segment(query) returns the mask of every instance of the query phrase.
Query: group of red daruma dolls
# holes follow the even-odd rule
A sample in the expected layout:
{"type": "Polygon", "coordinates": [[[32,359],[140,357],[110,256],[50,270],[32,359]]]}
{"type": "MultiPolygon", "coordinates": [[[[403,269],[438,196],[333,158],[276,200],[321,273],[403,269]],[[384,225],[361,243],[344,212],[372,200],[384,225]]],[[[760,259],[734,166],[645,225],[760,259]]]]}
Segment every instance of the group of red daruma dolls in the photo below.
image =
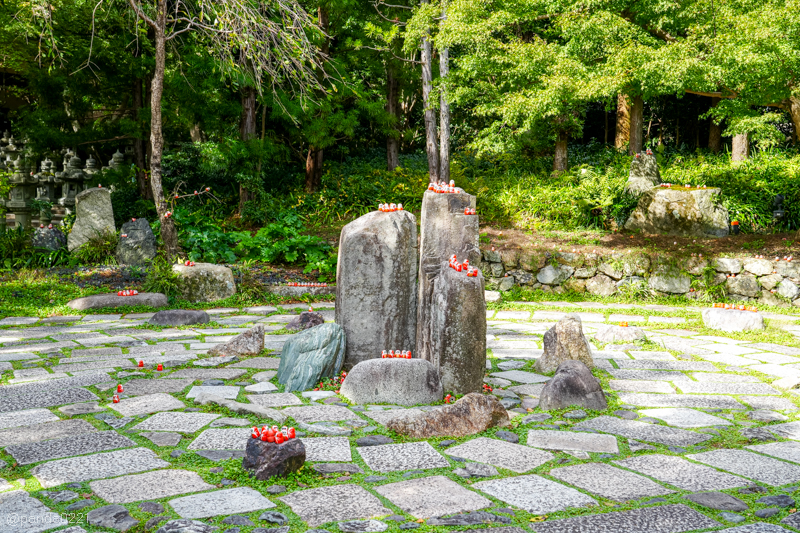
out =
{"type": "Polygon", "coordinates": [[[299,287],[328,287],[327,283],[311,282],[289,282],[286,286],[299,287]]]}
{"type": "Polygon", "coordinates": [[[469,265],[468,259],[465,259],[464,263],[459,263],[455,253],[451,258],[449,262],[449,266],[455,270],[459,272],[466,272],[467,277],[477,277],[478,269],[469,265]]]}
{"type": "Polygon", "coordinates": [[[437,193],[457,193],[456,189],[455,184],[453,180],[449,181],[449,185],[443,181],[438,182],[429,184],[428,190],[437,193]]]}
{"type": "Polygon", "coordinates": [[[390,350],[387,354],[387,350],[382,350],[382,358],[395,358],[412,359],[412,352],[409,350],[402,350],[404,351],[396,350],[398,351],[390,350]]]}
{"type": "Polygon", "coordinates": [[[384,212],[388,212],[403,211],[403,204],[385,203],[387,204],[379,204],[379,211],[384,212]]]}
{"type": "Polygon", "coordinates": [[[255,426],[252,429],[251,437],[255,439],[259,439],[266,442],[273,442],[279,444],[281,444],[286,441],[296,438],[295,428],[285,426],[280,429],[276,426],[269,427],[264,425],[261,429],[255,426]]]}
{"type": "Polygon", "coordinates": [[[714,303],[711,308],[720,308],[730,310],[748,311],[753,312],[757,312],[759,308],[752,306],[741,305],[722,303],[714,303]]]}
{"type": "Polygon", "coordinates": [[[139,294],[137,290],[122,290],[117,292],[118,297],[119,296],[130,296],[137,295],[139,294]]]}

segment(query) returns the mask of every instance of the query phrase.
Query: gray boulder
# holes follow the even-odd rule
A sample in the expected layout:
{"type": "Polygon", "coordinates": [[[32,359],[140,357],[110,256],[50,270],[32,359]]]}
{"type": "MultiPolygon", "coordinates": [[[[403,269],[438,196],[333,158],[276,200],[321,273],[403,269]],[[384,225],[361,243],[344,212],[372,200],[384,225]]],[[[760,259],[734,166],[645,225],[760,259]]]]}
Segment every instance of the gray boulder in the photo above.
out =
{"type": "Polygon", "coordinates": [[[719,188],[683,190],[653,188],[644,192],[639,199],[637,206],[625,224],[625,229],[631,231],[640,231],[646,234],[663,234],[681,236],[710,237],[726,237],[729,233],[727,209],[718,204],[719,188]]]}
{"type": "Polygon", "coordinates": [[[182,298],[191,302],[212,302],[227,298],[235,294],[236,290],[234,278],[231,269],[223,266],[207,263],[196,263],[196,266],[186,266],[182,264],[173,265],[173,271],[179,275],[178,285],[182,298]]]}
{"type": "Polygon", "coordinates": [[[604,274],[598,274],[587,281],[585,286],[588,293],[598,296],[610,296],[617,292],[617,286],[613,279],[604,274]]]}
{"type": "Polygon", "coordinates": [[[147,220],[143,218],[131,220],[124,223],[120,231],[120,238],[116,252],[116,256],[117,262],[121,265],[144,265],[152,261],[156,254],[156,239],[147,220]]]}
{"type": "Polygon", "coordinates": [[[547,265],[537,273],[537,282],[547,285],[560,285],[570,277],[576,271],[572,267],[565,265],[554,266],[552,265],[547,265]]]}
{"type": "Polygon", "coordinates": [[[67,238],[61,230],[55,227],[51,228],[44,227],[46,228],[37,228],[33,234],[31,243],[34,248],[41,248],[53,251],[59,250],[67,246],[67,238]]]}
{"type": "Polygon", "coordinates": [[[782,275],[776,274],[771,274],[766,276],[760,277],[758,280],[762,288],[767,290],[771,290],[775,288],[783,279],[782,275]]]}
{"type": "Polygon", "coordinates": [[[387,428],[400,434],[418,439],[436,437],[461,437],[480,433],[492,427],[504,427],[510,424],[507,411],[494,396],[485,395],[477,393],[470,393],[458,400],[453,404],[429,411],[425,411],[411,415],[394,418],[386,423],[387,428]]]}
{"type": "Polygon", "coordinates": [[[145,293],[147,292],[131,296],[118,296],[117,293],[93,295],[72,300],[66,305],[75,310],[83,310],[129,306],[163,307],[168,305],[168,299],[164,294],[158,293],[145,293]]]}
{"type": "Polygon", "coordinates": [[[766,276],[772,274],[774,269],[771,261],[766,259],[760,259],[751,258],[743,260],[743,269],[757,276],[766,276]]]}
{"type": "Polygon", "coordinates": [[[355,404],[371,404],[382,403],[404,405],[430,404],[441,400],[443,396],[443,387],[437,370],[430,362],[420,359],[372,359],[357,364],[349,372],[340,389],[340,394],[355,404]]]}
{"type": "Polygon", "coordinates": [[[763,316],[759,312],[743,311],[730,309],[714,308],[705,308],[701,313],[704,325],[708,328],[731,332],[753,331],[765,329],[763,316]]]}
{"type": "Polygon", "coordinates": [[[545,411],[562,409],[571,406],[576,406],[596,410],[603,410],[607,408],[607,402],[599,380],[593,376],[589,368],[579,360],[568,360],[560,364],[553,378],[546,383],[540,394],[540,400],[539,407],[545,411]]]}
{"type": "Polygon", "coordinates": [[[590,346],[582,331],[582,325],[580,317],[576,314],[570,314],[563,318],[554,326],[545,333],[543,340],[544,354],[536,360],[535,368],[538,373],[549,373],[555,371],[564,361],[573,360],[579,360],[590,369],[594,367],[592,354],[590,346]]]}
{"type": "Polygon", "coordinates": [[[242,464],[243,469],[253,472],[255,478],[262,481],[275,477],[284,477],[297,471],[304,466],[306,458],[306,449],[301,439],[291,439],[281,444],[267,442],[259,439],[249,438],[247,442],[245,453],[242,464]]]}
{"type": "Polygon", "coordinates": [[[753,297],[757,296],[761,291],[755,276],[749,275],[740,275],[736,277],[726,278],[726,289],[729,294],[753,297]]]}
{"type": "Polygon", "coordinates": [[[265,337],[266,332],[263,324],[259,324],[228,341],[209,350],[208,355],[223,356],[257,355],[264,349],[265,337]]]}
{"type": "Polygon", "coordinates": [[[626,342],[633,342],[645,340],[646,336],[643,330],[636,326],[628,326],[628,327],[612,325],[599,325],[594,337],[597,342],[603,343],[626,342]]]}
{"type": "Polygon", "coordinates": [[[800,294],[800,290],[797,285],[788,279],[785,279],[777,285],[777,294],[789,300],[793,300],[800,294]]]}
{"type": "Polygon", "coordinates": [[[178,326],[185,325],[202,324],[210,322],[210,316],[205,311],[199,310],[179,310],[164,310],[156,313],[150,318],[149,323],[151,324],[165,326],[178,326]]]}
{"type": "Polygon", "coordinates": [[[324,318],[321,313],[305,311],[285,325],[285,329],[292,331],[296,331],[305,330],[320,325],[324,323],[324,318]]]}
{"type": "MultiPolygon", "coordinates": [[[[715,260],[713,265],[716,271],[728,274],[738,274],[741,272],[743,265],[741,259],[721,257],[715,260]]],[[[772,268],[771,267],[768,273],[772,272],[772,268]]]]}
{"type": "Polygon", "coordinates": [[[138,525],[139,521],[131,517],[128,510],[124,507],[120,505],[109,505],[90,511],[86,517],[88,523],[93,526],[112,529],[118,531],[126,531],[138,525]]]}
{"type": "MultiPolygon", "coordinates": [[[[443,321],[441,306],[434,303],[448,297],[435,293],[447,287],[447,282],[437,282],[439,277],[456,271],[448,267],[449,260],[455,253],[459,262],[469,261],[472,266],[479,266],[480,260],[478,216],[464,214],[465,208],[476,208],[476,198],[459,189],[454,194],[441,194],[428,191],[424,193],[420,223],[420,249],[418,285],[417,312],[416,356],[429,361],[437,367],[442,367],[440,359],[442,341],[439,337],[442,332],[440,325],[443,321]]],[[[486,251],[487,261],[502,261],[500,254],[486,251]]],[[[450,390],[447,376],[441,372],[444,388],[450,390]]],[[[479,280],[483,289],[483,277],[465,279],[474,281],[479,280]]],[[[471,302],[476,306],[485,304],[481,293],[480,302],[471,302]]],[[[499,276],[503,274],[502,264],[498,264],[499,276]]],[[[480,389],[466,389],[463,393],[480,389]]]]}
{"type": "Polygon", "coordinates": [[[76,218],[72,228],[67,238],[68,251],[72,252],[96,236],[115,233],[113,210],[109,189],[92,188],[79,193],[75,199],[75,206],[76,218]]]}
{"type": "Polygon", "coordinates": [[[345,367],[350,368],[362,361],[379,357],[382,350],[411,350],[415,347],[416,323],[416,256],[417,234],[415,217],[407,210],[388,213],[376,211],[363,216],[348,224],[342,229],[338,254],[335,322],[344,329],[347,339],[345,367]]]}
{"type": "Polygon", "coordinates": [[[301,391],[311,389],[323,378],[336,376],[343,366],[346,344],[345,331],[338,325],[327,323],[301,332],[287,340],[283,347],[280,364],[277,375],[279,383],[285,385],[285,391],[301,391]]]}
{"type": "Polygon", "coordinates": [[[458,394],[481,391],[485,371],[486,355],[486,308],[484,298],[484,282],[480,271],[477,277],[467,277],[464,272],[458,272],[443,263],[433,283],[429,308],[419,316],[425,321],[419,325],[418,351],[417,356],[425,359],[438,369],[444,390],[458,394]]]}
{"type": "Polygon", "coordinates": [[[632,159],[628,181],[625,187],[625,192],[637,197],[661,183],[661,179],[656,158],[654,154],[649,154],[641,152],[632,159]]]}
{"type": "Polygon", "coordinates": [[[663,271],[654,273],[649,279],[648,284],[650,288],[660,292],[674,294],[684,294],[688,292],[691,287],[691,278],[681,273],[663,271]]]}

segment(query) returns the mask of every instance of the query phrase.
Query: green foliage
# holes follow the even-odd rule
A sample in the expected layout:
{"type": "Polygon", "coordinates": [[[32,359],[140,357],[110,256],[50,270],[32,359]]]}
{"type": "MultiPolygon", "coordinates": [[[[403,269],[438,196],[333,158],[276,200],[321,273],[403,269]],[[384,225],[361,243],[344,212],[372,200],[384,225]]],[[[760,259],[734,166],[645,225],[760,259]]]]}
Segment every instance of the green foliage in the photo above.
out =
{"type": "Polygon", "coordinates": [[[85,265],[116,265],[115,253],[119,242],[119,235],[116,233],[107,232],[105,233],[98,233],[90,238],[87,242],[72,252],[72,261],[85,265]]]}
{"type": "Polygon", "coordinates": [[[0,269],[13,270],[32,268],[48,268],[59,265],[67,264],[69,260],[65,250],[53,251],[43,249],[33,248],[31,243],[32,229],[25,229],[21,227],[9,228],[3,223],[0,227],[0,269]]]}
{"type": "Polygon", "coordinates": [[[172,263],[162,254],[158,254],[151,263],[145,279],[142,285],[142,292],[155,292],[162,293],[170,297],[176,297],[179,293],[179,276],[173,269],[172,263]]]}

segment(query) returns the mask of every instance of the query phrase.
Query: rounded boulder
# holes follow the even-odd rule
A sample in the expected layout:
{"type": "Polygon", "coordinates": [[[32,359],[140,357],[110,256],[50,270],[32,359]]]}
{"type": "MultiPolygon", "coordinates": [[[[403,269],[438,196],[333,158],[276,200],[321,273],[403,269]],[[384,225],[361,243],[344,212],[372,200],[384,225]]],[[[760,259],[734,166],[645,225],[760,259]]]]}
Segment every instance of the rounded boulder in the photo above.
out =
{"type": "Polygon", "coordinates": [[[428,361],[421,359],[409,359],[390,358],[386,359],[372,359],[358,363],[350,370],[340,389],[340,394],[352,402],[360,404],[388,403],[407,406],[433,403],[441,400],[443,396],[443,388],[438,370],[428,361]]]}

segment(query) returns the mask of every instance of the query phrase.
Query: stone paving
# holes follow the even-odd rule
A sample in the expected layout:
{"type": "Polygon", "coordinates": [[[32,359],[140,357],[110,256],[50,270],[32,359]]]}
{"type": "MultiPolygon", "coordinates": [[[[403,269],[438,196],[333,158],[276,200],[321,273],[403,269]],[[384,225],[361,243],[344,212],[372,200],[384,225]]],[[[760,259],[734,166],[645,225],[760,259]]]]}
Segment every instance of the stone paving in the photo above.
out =
{"type": "Polygon", "coordinates": [[[289,336],[282,327],[307,304],[211,312],[213,323],[194,328],[137,329],[150,315],[91,315],[42,320],[24,316],[0,320],[0,533],[109,533],[116,528],[88,520],[88,513],[120,506],[148,533],[168,519],[192,518],[233,533],[292,533],[320,527],[330,531],[381,531],[433,526],[458,531],[464,526],[482,526],[481,533],[677,533],[695,531],[750,533],[800,531],[795,499],[800,493],[800,411],[796,391],[773,384],[779,378],[800,376],[800,330],[793,315],[767,315],[767,334],[724,335],[701,331],[699,308],[564,302],[541,302],[487,313],[487,380],[513,417],[512,427],[458,439],[408,440],[388,432],[384,426],[391,419],[439,407],[350,405],[331,393],[286,393],[275,378],[280,349],[289,336]],[[542,354],[542,335],[567,311],[580,312],[610,404],[608,410],[564,417],[565,412],[542,413],[537,399],[549,377],[535,372],[532,365],[542,354]],[[257,483],[240,469],[251,425],[276,423],[252,414],[194,403],[199,393],[209,393],[260,408],[277,409],[292,419],[306,445],[308,463],[321,465],[295,478],[257,483]],[[266,325],[267,353],[220,364],[205,352],[255,324],[266,325]],[[647,342],[603,345],[591,341],[599,325],[625,320],[644,328],[647,342]],[[727,512],[688,500],[688,494],[721,492],[742,500],[745,511],[727,512]],[[359,445],[356,440],[375,433],[392,438],[387,444],[359,445]],[[110,401],[118,383],[123,385],[119,404],[110,401]]]}

